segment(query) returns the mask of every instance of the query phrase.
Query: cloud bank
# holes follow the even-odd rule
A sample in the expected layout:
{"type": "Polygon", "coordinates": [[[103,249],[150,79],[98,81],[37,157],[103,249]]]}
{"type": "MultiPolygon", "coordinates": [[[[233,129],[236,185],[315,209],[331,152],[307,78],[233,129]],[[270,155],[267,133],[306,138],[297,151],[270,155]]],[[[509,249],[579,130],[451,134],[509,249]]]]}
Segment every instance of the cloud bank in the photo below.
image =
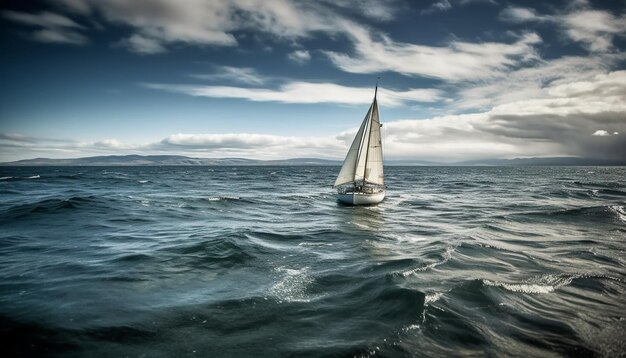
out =
{"type": "MultiPolygon", "coordinates": [[[[199,97],[222,98],[234,98],[260,102],[273,102],[306,104],[319,103],[329,103],[355,105],[360,104],[369,104],[372,99],[372,88],[343,86],[332,83],[318,83],[293,81],[283,85],[277,89],[224,86],[182,85],[147,83],[142,85],[148,88],[173,92],[199,97]]],[[[396,91],[385,89],[379,89],[379,99],[384,102],[386,106],[399,106],[405,103],[418,102],[435,102],[443,99],[441,91],[434,89],[411,89],[404,91],[396,91]]]]}
{"type": "MultiPolygon", "coordinates": [[[[541,156],[578,156],[602,159],[624,159],[626,155],[626,71],[614,71],[609,73],[596,75],[590,79],[553,85],[546,89],[547,97],[516,101],[496,106],[488,111],[420,119],[384,121],[383,132],[385,155],[388,159],[423,159],[447,161],[486,158],[503,158],[541,156]]],[[[279,136],[255,133],[174,134],[151,143],[125,144],[112,139],[90,143],[34,138],[16,134],[0,134],[0,148],[7,157],[15,152],[28,153],[27,158],[38,152],[52,153],[61,157],[108,153],[168,153],[189,154],[210,157],[241,157],[267,159],[313,156],[342,159],[356,131],[356,127],[328,137],[279,136]]]]}

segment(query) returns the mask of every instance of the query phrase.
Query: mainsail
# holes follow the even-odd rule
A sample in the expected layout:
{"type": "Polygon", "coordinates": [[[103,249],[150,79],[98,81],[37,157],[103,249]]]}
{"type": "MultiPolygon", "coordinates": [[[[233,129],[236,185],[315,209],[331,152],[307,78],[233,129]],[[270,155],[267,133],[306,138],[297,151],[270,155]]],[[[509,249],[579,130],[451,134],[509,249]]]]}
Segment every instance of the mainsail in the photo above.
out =
{"type": "Polygon", "coordinates": [[[342,167],[334,185],[336,187],[342,185],[353,183],[384,185],[383,166],[382,147],[378,107],[376,98],[377,88],[376,86],[374,99],[354,139],[345,159],[342,167]]]}

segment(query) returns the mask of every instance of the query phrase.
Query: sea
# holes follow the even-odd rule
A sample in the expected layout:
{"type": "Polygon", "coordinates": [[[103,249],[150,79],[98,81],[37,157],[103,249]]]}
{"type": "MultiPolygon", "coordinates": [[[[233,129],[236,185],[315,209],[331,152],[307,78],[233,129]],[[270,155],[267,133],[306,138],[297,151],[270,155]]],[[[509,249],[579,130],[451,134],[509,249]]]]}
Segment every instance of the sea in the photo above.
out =
{"type": "Polygon", "coordinates": [[[626,349],[626,167],[385,167],[387,198],[376,206],[352,207],[337,203],[332,185],[340,168],[331,166],[242,166],[234,167],[178,166],[174,167],[0,167],[0,356],[5,357],[53,356],[58,357],[444,357],[457,356],[502,357],[625,357],[626,349]]]}

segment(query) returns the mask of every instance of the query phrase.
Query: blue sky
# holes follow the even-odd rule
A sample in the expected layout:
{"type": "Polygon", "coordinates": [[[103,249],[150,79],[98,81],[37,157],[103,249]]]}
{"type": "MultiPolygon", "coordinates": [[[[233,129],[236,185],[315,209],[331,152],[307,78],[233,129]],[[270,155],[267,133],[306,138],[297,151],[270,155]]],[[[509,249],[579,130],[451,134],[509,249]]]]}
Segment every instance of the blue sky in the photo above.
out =
{"type": "Polygon", "coordinates": [[[8,1],[0,6],[0,36],[0,161],[40,157],[58,158],[113,154],[180,154],[202,157],[241,157],[265,159],[300,157],[342,158],[372,98],[376,77],[381,76],[379,99],[386,159],[453,160],[539,156],[580,156],[600,158],[626,158],[626,1],[558,1],[550,2],[483,0],[389,1],[203,0],[176,1],[162,0],[104,0],[8,1]]]}

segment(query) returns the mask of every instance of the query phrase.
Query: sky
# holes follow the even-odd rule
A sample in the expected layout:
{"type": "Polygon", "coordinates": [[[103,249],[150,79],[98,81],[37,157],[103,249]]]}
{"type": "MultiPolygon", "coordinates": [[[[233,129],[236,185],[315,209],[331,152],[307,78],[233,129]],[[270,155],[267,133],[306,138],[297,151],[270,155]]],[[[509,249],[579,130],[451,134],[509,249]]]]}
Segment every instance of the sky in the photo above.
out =
{"type": "Polygon", "coordinates": [[[449,0],[420,1],[402,0],[188,0],[182,1],[160,0],[4,0],[0,6],[0,162],[39,157],[70,158],[96,155],[173,154],[197,157],[271,159],[310,157],[342,160],[372,100],[376,81],[380,77],[378,96],[385,158],[396,160],[428,160],[450,162],[472,159],[571,156],[605,159],[626,159],[626,1],[555,1],[449,0]]]}

